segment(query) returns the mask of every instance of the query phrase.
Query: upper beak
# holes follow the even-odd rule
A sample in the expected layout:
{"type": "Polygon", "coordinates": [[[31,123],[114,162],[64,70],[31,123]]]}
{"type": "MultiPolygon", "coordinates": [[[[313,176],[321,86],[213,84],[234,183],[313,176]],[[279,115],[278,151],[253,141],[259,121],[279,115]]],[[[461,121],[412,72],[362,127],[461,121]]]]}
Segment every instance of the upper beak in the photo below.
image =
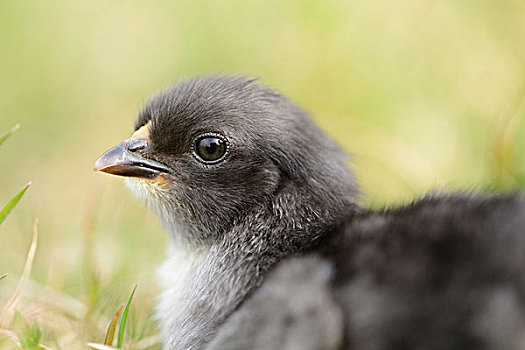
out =
{"type": "Polygon", "coordinates": [[[147,139],[135,138],[131,138],[124,141],[107,151],[98,158],[94,165],[94,170],[122,176],[145,178],[152,178],[163,173],[172,173],[171,169],[160,163],[152,160],[143,158],[140,152],[146,148],[148,143],[147,139]]]}

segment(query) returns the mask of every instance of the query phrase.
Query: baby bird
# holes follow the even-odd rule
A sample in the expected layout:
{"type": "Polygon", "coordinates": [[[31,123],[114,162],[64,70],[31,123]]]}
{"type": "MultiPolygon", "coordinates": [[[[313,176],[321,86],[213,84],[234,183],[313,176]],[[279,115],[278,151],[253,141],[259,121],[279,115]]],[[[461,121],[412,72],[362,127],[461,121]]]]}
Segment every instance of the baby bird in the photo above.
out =
{"type": "Polygon", "coordinates": [[[126,184],[159,215],[170,234],[168,257],[158,271],[163,291],[156,309],[165,350],[212,349],[516,349],[525,347],[525,198],[521,195],[476,195],[470,194],[428,195],[404,207],[379,211],[368,210],[357,205],[358,187],[346,163],[346,157],[336,144],[313,123],[306,112],[281,95],[247,78],[218,76],[183,81],[155,95],[140,113],[132,136],[103,154],[95,163],[95,170],[126,177],[126,184]]]}

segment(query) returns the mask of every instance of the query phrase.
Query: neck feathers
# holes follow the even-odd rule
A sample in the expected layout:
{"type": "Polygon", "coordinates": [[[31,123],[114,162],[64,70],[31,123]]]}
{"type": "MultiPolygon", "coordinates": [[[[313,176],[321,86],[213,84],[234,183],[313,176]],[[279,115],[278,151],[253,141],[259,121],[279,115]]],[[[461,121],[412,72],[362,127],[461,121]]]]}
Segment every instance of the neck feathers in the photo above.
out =
{"type": "MultiPolygon", "coordinates": [[[[354,203],[344,199],[334,200],[331,207],[324,205],[310,192],[301,193],[301,189],[290,185],[280,189],[273,202],[256,208],[240,222],[233,222],[229,230],[220,234],[216,238],[198,246],[178,239],[173,239],[169,251],[169,257],[159,270],[159,276],[163,284],[164,290],[158,306],[158,315],[167,349],[187,349],[198,348],[209,341],[217,328],[240,304],[251,290],[261,284],[268,270],[281,259],[291,256],[309,247],[328,230],[339,223],[349,208],[355,207],[354,203]]],[[[185,236],[185,232],[175,232],[183,226],[175,225],[170,228],[173,237],[185,236]]]]}

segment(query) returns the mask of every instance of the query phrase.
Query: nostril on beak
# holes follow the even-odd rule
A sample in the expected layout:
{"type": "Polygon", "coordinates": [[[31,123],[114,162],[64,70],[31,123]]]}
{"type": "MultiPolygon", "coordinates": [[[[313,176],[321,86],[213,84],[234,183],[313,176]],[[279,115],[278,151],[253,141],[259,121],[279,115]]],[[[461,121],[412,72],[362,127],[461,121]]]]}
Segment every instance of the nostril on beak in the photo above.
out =
{"type": "Polygon", "coordinates": [[[126,148],[129,152],[141,154],[144,153],[148,145],[148,141],[144,139],[132,139],[126,144],[126,148]]]}

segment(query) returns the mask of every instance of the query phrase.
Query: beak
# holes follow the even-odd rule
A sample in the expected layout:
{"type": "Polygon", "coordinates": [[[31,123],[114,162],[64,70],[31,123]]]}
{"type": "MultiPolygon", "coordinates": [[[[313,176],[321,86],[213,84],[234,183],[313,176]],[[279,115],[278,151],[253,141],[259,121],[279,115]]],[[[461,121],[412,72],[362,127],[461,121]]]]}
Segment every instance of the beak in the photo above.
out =
{"type": "Polygon", "coordinates": [[[94,170],[116,175],[122,176],[144,178],[153,178],[161,174],[172,173],[171,169],[158,162],[142,157],[141,152],[147,148],[148,140],[140,138],[131,138],[124,141],[107,151],[98,158],[94,165],[94,170]]]}

